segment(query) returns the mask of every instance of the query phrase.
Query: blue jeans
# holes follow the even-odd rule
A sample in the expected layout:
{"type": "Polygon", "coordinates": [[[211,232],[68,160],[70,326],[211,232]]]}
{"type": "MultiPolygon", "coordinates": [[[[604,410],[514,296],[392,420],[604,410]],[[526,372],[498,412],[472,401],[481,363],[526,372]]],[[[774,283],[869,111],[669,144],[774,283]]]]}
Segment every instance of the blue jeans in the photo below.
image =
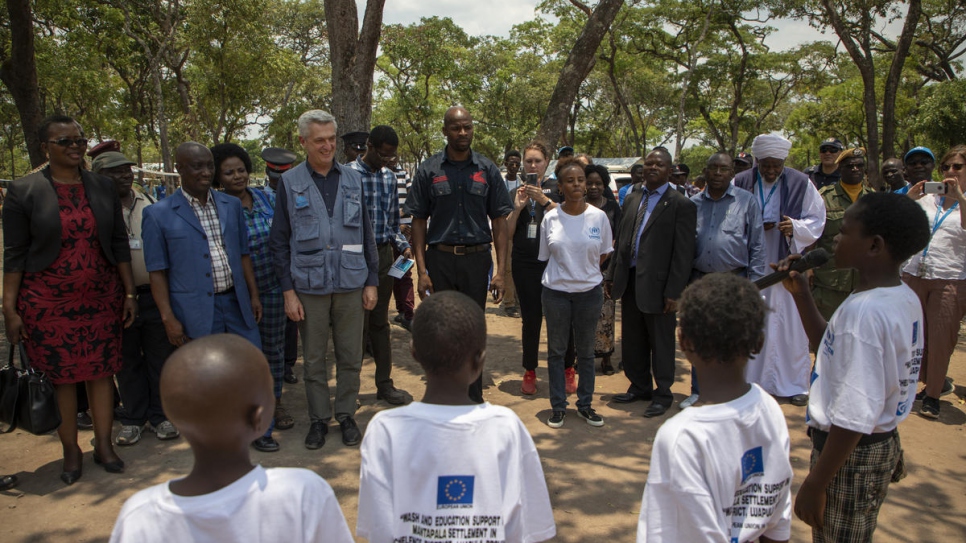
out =
{"type": "Polygon", "coordinates": [[[596,327],[603,301],[603,289],[599,285],[588,291],[577,293],[569,293],[544,287],[542,294],[542,303],[547,325],[548,351],[548,365],[551,407],[555,411],[564,411],[567,405],[564,369],[564,358],[572,329],[576,350],[576,362],[579,379],[577,393],[578,398],[576,405],[578,409],[590,408],[595,384],[594,351],[596,327]]]}

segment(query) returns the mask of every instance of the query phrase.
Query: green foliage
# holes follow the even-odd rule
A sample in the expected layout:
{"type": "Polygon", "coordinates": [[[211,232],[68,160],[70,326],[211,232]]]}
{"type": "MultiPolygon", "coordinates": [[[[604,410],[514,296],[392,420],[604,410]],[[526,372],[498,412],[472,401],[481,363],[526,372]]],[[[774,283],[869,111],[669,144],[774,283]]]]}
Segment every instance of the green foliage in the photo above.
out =
{"type": "MultiPolygon", "coordinates": [[[[166,132],[170,148],[187,139],[240,142],[257,158],[262,147],[273,144],[300,152],[295,131],[296,118],[308,108],[328,109],[333,99],[323,0],[39,0],[33,2],[40,94],[45,112],[74,114],[94,140],[118,139],[129,156],[145,163],[162,161],[162,132],[166,132]]],[[[833,135],[850,144],[868,144],[860,72],[838,43],[820,41],[778,51],[765,46],[766,38],[774,39],[775,15],[794,16],[826,29],[818,0],[774,0],[762,5],[745,0],[670,0],[663,2],[626,2],[597,53],[596,65],[580,87],[563,141],[593,156],[635,156],[657,145],[683,144],[679,159],[699,171],[708,153],[747,150],[756,134],[780,130],[794,141],[790,163],[802,168],[816,162],[818,143],[833,135]]],[[[536,17],[513,26],[508,37],[470,36],[449,18],[428,17],[409,25],[384,25],[374,79],[373,124],[390,124],[400,134],[402,163],[413,164],[442,149],[441,119],[447,106],[463,104],[476,121],[474,148],[499,162],[506,150],[523,147],[536,134],[563,65],[588,16],[570,0],[544,0],[536,17]]],[[[957,0],[923,0],[923,18],[899,85],[896,106],[896,153],[921,142],[941,149],[960,142],[966,132],[966,90],[959,80],[966,41],[966,6],[957,0]]],[[[24,173],[27,161],[18,113],[7,90],[0,87],[0,178],[24,173]]],[[[860,31],[863,17],[878,16],[890,21],[903,15],[902,4],[889,0],[834,0],[849,16],[852,31],[860,31]]],[[[892,54],[887,36],[857,36],[875,45],[876,96],[881,100],[892,54]]],[[[10,47],[7,12],[0,9],[0,63],[10,47]]]]}
{"type": "Polygon", "coordinates": [[[915,145],[926,145],[940,153],[955,145],[966,143],[966,80],[952,80],[928,86],[922,91],[924,96],[915,119],[915,127],[921,135],[921,140],[915,141],[915,145]]]}

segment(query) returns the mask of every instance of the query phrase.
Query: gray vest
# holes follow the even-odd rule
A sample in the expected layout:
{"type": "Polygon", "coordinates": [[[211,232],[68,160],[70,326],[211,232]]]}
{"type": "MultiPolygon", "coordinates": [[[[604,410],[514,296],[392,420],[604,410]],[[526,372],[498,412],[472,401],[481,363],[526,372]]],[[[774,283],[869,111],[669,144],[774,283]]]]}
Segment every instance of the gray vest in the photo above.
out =
{"type": "Polygon", "coordinates": [[[348,292],[364,288],[368,275],[368,268],[364,252],[362,182],[359,173],[349,168],[340,168],[340,184],[332,216],[330,217],[320,192],[311,176],[308,163],[303,162],[286,174],[284,184],[292,233],[290,240],[291,260],[291,273],[294,289],[301,293],[319,295],[348,292]]]}

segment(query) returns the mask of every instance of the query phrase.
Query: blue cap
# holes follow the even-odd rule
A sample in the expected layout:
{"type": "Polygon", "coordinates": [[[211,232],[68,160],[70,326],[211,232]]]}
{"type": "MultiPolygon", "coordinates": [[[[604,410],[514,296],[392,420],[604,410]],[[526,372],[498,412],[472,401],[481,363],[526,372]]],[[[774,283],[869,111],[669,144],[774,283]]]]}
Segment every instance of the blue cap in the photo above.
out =
{"type": "Polygon", "coordinates": [[[918,146],[909,150],[904,156],[903,162],[908,161],[911,155],[917,154],[927,154],[934,163],[936,160],[932,151],[926,147],[918,146]]]}
{"type": "Polygon", "coordinates": [[[558,155],[566,151],[574,152],[574,148],[570,146],[563,146],[558,149],[558,155]]]}

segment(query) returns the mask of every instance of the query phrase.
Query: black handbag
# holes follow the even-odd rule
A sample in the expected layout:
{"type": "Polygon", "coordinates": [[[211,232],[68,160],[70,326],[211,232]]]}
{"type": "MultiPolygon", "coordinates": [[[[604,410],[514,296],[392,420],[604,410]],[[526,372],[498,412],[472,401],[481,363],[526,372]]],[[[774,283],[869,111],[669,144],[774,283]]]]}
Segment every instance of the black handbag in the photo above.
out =
{"type": "Polygon", "coordinates": [[[0,422],[9,426],[3,433],[9,432],[18,427],[35,435],[44,435],[54,430],[61,424],[61,418],[55,388],[43,372],[37,372],[31,368],[22,343],[18,347],[22,368],[16,368],[13,352],[15,348],[11,346],[7,365],[0,372],[0,422]]]}
{"type": "Polygon", "coordinates": [[[14,346],[10,346],[8,363],[0,370],[0,422],[6,429],[0,428],[0,433],[6,433],[16,429],[16,404],[19,393],[19,381],[20,371],[13,363],[14,346]]]}

